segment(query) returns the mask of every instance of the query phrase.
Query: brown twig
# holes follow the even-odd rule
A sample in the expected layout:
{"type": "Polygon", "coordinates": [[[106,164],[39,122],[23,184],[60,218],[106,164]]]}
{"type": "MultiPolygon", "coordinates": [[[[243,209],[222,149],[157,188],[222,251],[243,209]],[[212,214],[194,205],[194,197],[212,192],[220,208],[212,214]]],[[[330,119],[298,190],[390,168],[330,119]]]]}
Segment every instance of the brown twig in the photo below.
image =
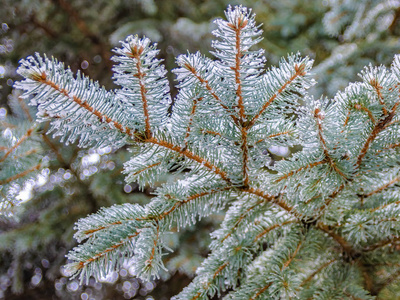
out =
{"type": "Polygon", "coordinates": [[[0,160],[0,163],[5,161],[5,160],[17,147],[21,145],[21,143],[25,141],[26,139],[30,137],[30,136],[33,132],[35,128],[35,125],[33,126],[27,130],[27,132],[11,147],[8,150],[0,160]]]}
{"type": "Polygon", "coordinates": [[[361,104],[355,104],[354,107],[355,109],[360,110],[366,112],[368,116],[371,120],[373,124],[376,124],[376,121],[371,111],[363,105],[361,104]]]}
{"type": "Polygon", "coordinates": [[[202,84],[203,84],[208,91],[217,102],[228,114],[233,120],[236,125],[240,124],[238,119],[231,111],[222,101],[219,97],[213,90],[208,81],[200,76],[197,71],[194,67],[187,63],[186,62],[183,66],[192,73],[195,78],[202,84]]]}
{"type": "Polygon", "coordinates": [[[295,174],[296,174],[301,171],[304,170],[315,167],[316,166],[327,163],[327,159],[326,158],[320,161],[311,163],[296,170],[290,172],[282,176],[275,180],[276,184],[277,183],[295,174]]]}
{"type": "Polygon", "coordinates": [[[285,91],[289,84],[290,85],[297,77],[302,76],[306,74],[305,70],[305,66],[306,65],[302,64],[300,66],[296,65],[295,66],[295,72],[281,87],[276,93],[267,100],[260,110],[252,119],[249,123],[248,126],[249,128],[253,126],[256,121],[268,107],[281,93],[285,91]]]}
{"type": "Polygon", "coordinates": [[[221,243],[223,243],[234,231],[239,225],[248,213],[259,205],[263,203],[264,200],[256,202],[254,205],[253,205],[247,209],[246,210],[243,214],[241,214],[239,218],[235,223],[233,227],[231,228],[230,232],[221,239],[221,243]]]}
{"type": "Polygon", "coordinates": [[[28,108],[24,100],[19,96],[17,98],[19,103],[21,107],[24,112],[24,113],[28,119],[28,121],[32,122],[33,120],[31,116],[28,108]]]}
{"type": "Polygon", "coordinates": [[[194,115],[196,111],[197,105],[197,103],[201,101],[203,98],[204,97],[200,97],[197,99],[193,99],[193,104],[191,112],[189,118],[188,127],[187,125],[186,133],[184,138],[185,144],[185,148],[187,148],[188,142],[188,138],[190,134],[192,124],[194,115]]]}
{"type": "Polygon", "coordinates": [[[333,232],[331,228],[328,226],[320,222],[319,221],[316,225],[316,227],[326,233],[334,240],[340,245],[344,252],[346,252],[349,256],[350,257],[354,257],[355,251],[347,241],[341,236],[333,232]]]}
{"type": "Polygon", "coordinates": [[[273,203],[277,205],[286,211],[290,213],[293,213],[293,208],[288,205],[281,199],[277,197],[266,194],[265,192],[259,189],[251,187],[247,188],[242,189],[243,192],[245,192],[256,195],[264,199],[268,202],[273,203]]]}
{"type": "Polygon", "coordinates": [[[40,169],[42,166],[41,164],[37,164],[37,165],[33,167],[15,175],[3,180],[0,180],[0,185],[2,185],[6,184],[15,180],[23,177],[29,174],[30,173],[40,169]]]}
{"type": "Polygon", "coordinates": [[[284,222],[283,222],[280,224],[275,224],[265,229],[254,238],[254,242],[256,242],[262,237],[271,231],[277,228],[282,228],[280,227],[284,226],[288,224],[296,223],[298,221],[294,220],[288,220],[284,222]]]}
{"type": "Polygon", "coordinates": [[[144,49],[143,47],[138,48],[136,44],[132,49],[131,47],[131,53],[128,53],[130,57],[135,59],[136,60],[136,64],[137,74],[133,75],[139,79],[139,83],[142,102],[143,106],[143,110],[145,118],[145,129],[146,137],[149,138],[152,136],[150,122],[150,118],[148,108],[148,104],[146,95],[147,91],[146,87],[144,85],[144,79],[145,73],[142,72],[142,67],[141,63],[140,56],[143,53],[144,49]]]}
{"type": "Polygon", "coordinates": [[[318,128],[318,136],[321,142],[325,158],[331,167],[340,175],[345,179],[347,179],[347,177],[337,166],[335,162],[329,154],[327,145],[322,133],[323,131],[321,122],[320,122],[323,118],[323,117],[320,113],[320,111],[317,107],[314,112],[314,116],[316,120],[318,128]]]}
{"type": "MultiPolygon", "coordinates": [[[[298,253],[301,247],[302,243],[302,241],[301,240],[294,252],[289,258],[283,265],[281,268],[281,270],[288,267],[298,253]]],[[[254,300],[256,299],[269,288],[272,284],[272,282],[270,282],[265,285],[265,286],[258,290],[256,294],[249,299],[250,300],[254,300]]]]}
{"type": "Polygon", "coordinates": [[[397,102],[393,107],[391,111],[387,114],[385,118],[381,119],[374,127],[372,131],[368,137],[357,159],[357,161],[356,166],[359,168],[365,155],[366,155],[371,143],[372,143],[380,132],[385,129],[387,124],[391,122],[394,116],[395,116],[396,110],[400,102],[397,102]]]}
{"type": "Polygon", "coordinates": [[[303,287],[304,286],[309,282],[319,273],[324,269],[337,260],[336,258],[334,259],[332,259],[326,262],[317,269],[311,274],[301,283],[299,287],[303,287]]]}
{"type": "Polygon", "coordinates": [[[380,192],[394,184],[400,181],[400,176],[396,177],[387,183],[376,189],[365,195],[363,196],[368,197],[380,192]]]}

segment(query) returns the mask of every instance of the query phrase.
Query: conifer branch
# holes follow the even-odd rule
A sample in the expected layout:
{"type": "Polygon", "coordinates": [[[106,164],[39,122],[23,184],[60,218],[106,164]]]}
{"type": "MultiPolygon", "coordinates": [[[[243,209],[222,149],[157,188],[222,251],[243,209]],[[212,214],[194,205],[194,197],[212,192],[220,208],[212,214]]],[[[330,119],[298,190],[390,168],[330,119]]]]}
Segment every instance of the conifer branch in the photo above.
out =
{"type": "Polygon", "coordinates": [[[276,184],[277,183],[300,172],[301,171],[315,167],[319,165],[324,164],[328,162],[328,159],[326,158],[320,161],[311,163],[296,170],[290,172],[282,176],[275,180],[276,184]]]}
{"type": "Polygon", "coordinates": [[[148,107],[147,98],[146,96],[147,90],[144,84],[144,78],[146,74],[142,71],[141,59],[140,55],[143,53],[144,49],[142,46],[138,48],[138,44],[134,44],[133,48],[131,44],[131,52],[127,54],[132,58],[135,59],[135,64],[137,69],[137,73],[133,75],[139,79],[140,93],[143,106],[143,110],[145,119],[145,133],[147,138],[150,138],[152,134],[151,129],[150,123],[150,119],[148,107]]]}
{"type": "Polygon", "coordinates": [[[184,67],[191,72],[196,79],[205,87],[210,94],[216,101],[228,114],[232,119],[236,125],[239,125],[239,121],[237,117],[233,114],[232,113],[228,106],[225,105],[220,98],[215,92],[211,86],[210,85],[209,81],[205,79],[199,74],[198,73],[194,66],[191,65],[187,62],[183,64],[183,68],[184,67]]]}
{"type": "Polygon", "coordinates": [[[3,185],[11,182],[20,178],[24,177],[29,174],[40,169],[42,166],[42,164],[38,164],[22,172],[8,178],[3,180],[0,180],[0,185],[3,185]]]}
{"type": "Polygon", "coordinates": [[[125,133],[134,138],[136,138],[135,132],[128,127],[122,125],[118,122],[112,119],[108,116],[97,110],[91,106],[84,100],[74,95],[70,95],[66,89],[62,88],[53,81],[48,78],[45,72],[40,73],[42,74],[32,74],[31,79],[46,85],[63,95],[89,112],[97,117],[100,122],[114,125],[120,132],[125,133]]]}
{"type": "Polygon", "coordinates": [[[155,252],[157,247],[157,243],[159,238],[160,231],[159,224],[160,223],[156,222],[156,235],[154,239],[154,245],[151,251],[151,253],[150,258],[146,261],[146,265],[149,266],[151,266],[154,258],[155,252]]]}
{"type": "Polygon", "coordinates": [[[374,251],[377,249],[383,248],[384,247],[390,245],[394,246],[395,244],[395,242],[400,241],[400,236],[397,236],[391,239],[383,240],[374,244],[370,245],[366,247],[361,251],[365,252],[369,252],[374,251]]]}
{"type": "Polygon", "coordinates": [[[383,88],[375,78],[374,78],[370,80],[370,83],[373,88],[374,88],[377,95],[379,101],[382,106],[382,111],[384,115],[387,115],[388,113],[387,109],[386,109],[383,97],[382,92],[381,92],[383,88]]]}
{"type": "Polygon", "coordinates": [[[156,162],[158,163],[154,163],[150,165],[146,166],[142,169],[137,171],[134,173],[133,174],[133,175],[137,175],[143,172],[152,168],[161,164],[161,162],[156,162]]]}
{"type": "Polygon", "coordinates": [[[29,122],[32,122],[33,120],[31,116],[28,108],[24,100],[19,96],[17,98],[19,103],[21,107],[24,112],[24,113],[28,119],[29,122]]]}
{"type": "Polygon", "coordinates": [[[195,300],[199,298],[205,291],[207,291],[210,286],[215,279],[221,271],[222,271],[229,265],[229,261],[226,261],[220,266],[218,268],[214,273],[212,279],[212,281],[209,281],[203,285],[203,287],[204,291],[200,291],[195,295],[194,296],[191,300],[195,300]]]}
{"type": "Polygon", "coordinates": [[[382,119],[378,121],[370,134],[367,139],[357,159],[356,167],[360,167],[361,164],[363,159],[367,153],[371,143],[375,140],[379,133],[385,129],[387,124],[391,122],[395,115],[397,108],[400,103],[400,102],[396,102],[389,114],[388,114],[382,119]]]}
{"type": "Polygon", "coordinates": [[[224,191],[227,191],[231,189],[231,187],[224,187],[220,189],[206,191],[189,196],[189,197],[182,201],[178,201],[168,210],[160,214],[158,218],[155,220],[159,221],[163,219],[169,215],[178,208],[185,204],[186,204],[196,199],[204,196],[213,194],[224,191]]]}
{"type": "Polygon", "coordinates": [[[47,136],[47,135],[43,133],[42,136],[42,137],[44,141],[50,148],[55,154],[57,158],[57,159],[62,165],[66,166],[67,164],[66,162],[59,151],[59,150],[50,140],[47,136]]]}
{"type": "Polygon", "coordinates": [[[284,222],[283,222],[280,224],[275,224],[265,229],[261,232],[254,238],[254,242],[256,242],[265,235],[271,231],[277,228],[280,228],[288,224],[296,223],[299,221],[295,220],[288,220],[284,222]]]}
{"type": "Polygon", "coordinates": [[[328,226],[320,222],[318,222],[316,226],[319,229],[326,233],[335,241],[340,245],[344,252],[346,252],[350,258],[354,257],[355,251],[347,241],[341,236],[332,231],[332,229],[328,226]]]}
{"type": "Polygon", "coordinates": [[[390,276],[384,283],[376,292],[376,294],[379,294],[380,290],[381,291],[392,284],[393,283],[399,280],[400,276],[400,270],[397,270],[397,271],[390,275],[390,276]]]}
{"type": "Polygon", "coordinates": [[[322,126],[320,121],[323,119],[322,114],[321,116],[320,111],[317,107],[314,112],[314,116],[316,120],[318,128],[318,136],[322,145],[323,150],[325,157],[325,158],[331,167],[340,175],[345,179],[347,179],[347,177],[337,166],[335,162],[330,155],[328,151],[328,148],[325,140],[322,134],[323,131],[322,126]]]}
{"type": "Polygon", "coordinates": [[[249,212],[264,202],[264,200],[256,202],[253,206],[252,206],[246,209],[246,211],[242,214],[240,216],[234,225],[231,229],[229,233],[224,236],[221,240],[220,243],[223,243],[235,230],[246,216],[249,212]]]}
{"type": "Polygon", "coordinates": [[[213,135],[214,136],[218,136],[222,137],[222,134],[221,133],[209,130],[206,130],[202,129],[201,132],[207,134],[213,135]]]}
{"type": "MultiPolygon", "coordinates": [[[[49,86],[60,93],[67,97],[74,102],[97,117],[100,122],[105,122],[114,125],[120,132],[125,133],[134,138],[137,139],[136,132],[132,130],[128,127],[122,125],[108,116],[103,114],[99,111],[90,106],[87,102],[81,99],[76,96],[71,96],[68,91],[60,87],[55,83],[47,78],[46,74],[43,71],[42,74],[33,74],[32,79],[42,83],[49,86]]],[[[229,178],[228,178],[226,173],[205,159],[193,153],[188,150],[172,144],[166,141],[160,140],[152,137],[146,139],[145,142],[156,144],[167,148],[171,150],[179,153],[203,165],[217,174],[220,175],[223,180],[230,182],[229,178]]]]}
{"type": "Polygon", "coordinates": [[[306,75],[305,68],[307,67],[303,64],[299,65],[295,65],[295,72],[281,87],[274,95],[267,100],[260,110],[251,120],[247,126],[249,128],[253,126],[257,120],[269,106],[279,95],[283,93],[292,82],[298,77],[306,75]]]}
{"type": "MultiPolygon", "coordinates": [[[[280,269],[282,270],[285,268],[287,268],[296,256],[298,253],[301,247],[302,243],[302,241],[300,241],[297,246],[295,250],[292,255],[289,256],[288,260],[284,263],[280,269]]],[[[255,300],[262,294],[271,286],[273,282],[270,282],[256,292],[249,300],[255,300]]]]}
{"type": "Polygon", "coordinates": [[[376,121],[371,111],[363,105],[361,104],[355,104],[354,107],[355,109],[360,110],[366,112],[368,116],[373,124],[376,124],[376,121]]]}
{"type": "Polygon", "coordinates": [[[15,160],[23,158],[33,154],[35,154],[39,151],[36,149],[33,149],[29,150],[17,156],[14,156],[13,159],[15,159],[15,160]]]}
{"type": "Polygon", "coordinates": [[[372,279],[368,273],[368,272],[365,267],[362,263],[363,262],[357,261],[357,265],[359,268],[363,277],[366,290],[373,294],[373,283],[372,279]]]}
{"type": "Polygon", "coordinates": [[[33,126],[27,130],[27,132],[20,138],[18,142],[17,142],[11,147],[8,150],[4,155],[1,159],[0,157],[0,163],[4,162],[9,155],[17,148],[27,139],[29,138],[34,131],[36,127],[36,125],[33,126]]]}
{"type": "MultiPolygon", "coordinates": [[[[321,212],[335,199],[346,186],[346,185],[344,182],[339,188],[327,197],[324,203],[319,210],[321,212]]],[[[310,200],[306,201],[306,204],[313,199],[312,197],[310,200]]]]}
{"type": "Polygon", "coordinates": [[[140,233],[140,231],[137,231],[136,233],[128,235],[127,238],[124,239],[120,241],[109,248],[106,249],[98,253],[94,256],[83,261],[80,261],[76,266],[75,264],[75,269],[74,271],[76,272],[82,269],[87,266],[87,265],[96,261],[102,258],[109,253],[115,251],[122,246],[123,246],[132,239],[137,237],[140,233]]]}
{"type": "Polygon", "coordinates": [[[400,204],[400,199],[399,201],[388,203],[372,209],[370,209],[370,212],[375,212],[375,211],[383,209],[390,205],[396,205],[400,204]]]}
{"type": "Polygon", "coordinates": [[[302,287],[306,285],[319,273],[324,269],[336,261],[338,260],[335,258],[328,261],[323,264],[313,272],[303,281],[302,282],[299,287],[301,288],[302,287]]]}
{"type": "Polygon", "coordinates": [[[243,192],[245,192],[256,195],[266,200],[267,202],[274,203],[286,211],[290,213],[292,213],[294,212],[292,207],[288,206],[282,199],[272,196],[271,196],[267,194],[263,191],[262,190],[251,187],[247,188],[242,189],[243,192]]]}
{"type": "Polygon", "coordinates": [[[237,106],[239,110],[239,115],[240,123],[242,127],[241,129],[242,141],[241,148],[243,155],[242,164],[243,162],[243,167],[242,171],[243,175],[243,182],[244,186],[248,186],[249,182],[248,171],[248,153],[247,134],[248,126],[244,125],[244,121],[246,117],[243,100],[242,90],[242,86],[240,69],[242,52],[241,47],[241,31],[247,24],[247,20],[239,19],[236,24],[228,23],[228,26],[232,28],[235,32],[235,41],[236,39],[235,48],[236,53],[235,58],[235,67],[231,67],[234,69],[235,75],[236,95],[238,99],[238,103],[237,106]]]}
{"type": "Polygon", "coordinates": [[[185,144],[185,148],[187,148],[188,142],[188,137],[189,137],[194,116],[196,111],[197,105],[198,102],[202,101],[203,97],[199,97],[198,99],[193,99],[193,104],[191,112],[189,118],[188,127],[187,125],[186,133],[184,138],[185,144]]]}
{"type": "Polygon", "coordinates": [[[255,142],[255,144],[257,144],[269,139],[271,139],[278,136],[290,134],[294,131],[291,130],[287,130],[280,132],[273,134],[272,134],[268,136],[264,139],[261,139],[255,142]]]}
{"type": "Polygon", "coordinates": [[[152,221],[159,222],[171,214],[176,210],[182,206],[191,202],[192,201],[205,196],[210,195],[221,192],[230,190],[230,187],[222,187],[224,188],[205,191],[200,193],[194,194],[188,197],[182,201],[176,201],[174,205],[168,209],[164,211],[159,213],[155,216],[150,216],[146,215],[141,217],[131,218],[125,218],[119,221],[115,221],[98,227],[89,229],[82,232],[86,239],[90,238],[96,233],[103,230],[108,229],[111,227],[121,225],[126,222],[135,221],[141,222],[142,221],[152,221]]]}
{"type": "MultiPolygon", "coordinates": [[[[382,191],[396,183],[400,181],[400,176],[398,176],[391,180],[387,183],[374,190],[369,193],[363,196],[368,197],[374,195],[374,194],[382,192],[382,191]]],[[[374,210],[382,208],[382,207],[374,209],[374,210]]]]}
{"type": "Polygon", "coordinates": [[[214,165],[212,163],[188,150],[163,140],[161,140],[157,139],[153,137],[144,141],[147,142],[154,144],[159,145],[173,151],[183,155],[186,157],[203,165],[210,170],[217,174],[224,180],[229,183],[230,183],[230,179],[228,178],[227,173],[221,170],[221,169],[214,165]]]}

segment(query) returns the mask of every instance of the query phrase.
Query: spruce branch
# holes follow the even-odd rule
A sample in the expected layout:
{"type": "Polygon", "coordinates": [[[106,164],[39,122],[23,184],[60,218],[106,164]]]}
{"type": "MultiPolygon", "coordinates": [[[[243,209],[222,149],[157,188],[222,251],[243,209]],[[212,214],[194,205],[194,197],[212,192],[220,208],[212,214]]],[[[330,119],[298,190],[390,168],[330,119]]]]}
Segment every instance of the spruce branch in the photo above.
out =
{"type": "MultiPolygon", "coordinates": [[[[215,61],[196,53],[177,57],[178,94],[172,104],[166,72],[157,56],[159,52],[149,39],[130,36],[115,50],[114,81],[121,87],[109,92],[79,74],[75,78],[71,71],[55,60],[35,56],[23,61],[18,72],[27,79],[17,84],[39,109],[38,119],[52,121],[50,130],[68,142],[79,140],[80,146],[111,146],[115,149],[129,143],[132,147],[131,157],[124,167],[127,182],[137,182],[140,188],[155,186],[161,175],[175,173],[155,191],[155,197],[145,206],[126,204],[103,209],[79,221],[75,238],[83,242],[69,253],[69,270],[84,283],[92,276],[99,279],[129,260],[135,275],[144,280],[158,278],[160,270],[165,270],[163,256],[170,250],[165,238],[171,231],[195,224],[204,217],[219,213],[225,215],[220,227],[211,234],[210,253],[197,270],[197,276],[175,299],[208,299],[227,291],[226,299],[291,298],[298,297],[307,299],[316,295],[323,299],[342,298],[371,299],[375,277],[365,275],[374,270],[369,264],[370,259],[391,261],[395,255],[386,255],[388,245],[397,245],[400,228],[398,224],[398,184],[399,106],[400,58],[395,56],[392,68],[369,66],[360,72],[361,82],[351,84],[332,99],[313,99],[306,91],[316,82],[310,77],[312,61],[297,54],[281,60],[279,66],[265,70],[264,50],[251,50],[260,40],[261,31],[250,9],[238,5],[225,11],[226,20],[218,19],[213,33],[217,39],[212,44],[215,61]],[[273,146],[296,147],[297,151],[280,160],[271,161],[269,154],[273,146]]],[[[25,157],[30,151],[23,151],[16,156],[25,157]]]]}

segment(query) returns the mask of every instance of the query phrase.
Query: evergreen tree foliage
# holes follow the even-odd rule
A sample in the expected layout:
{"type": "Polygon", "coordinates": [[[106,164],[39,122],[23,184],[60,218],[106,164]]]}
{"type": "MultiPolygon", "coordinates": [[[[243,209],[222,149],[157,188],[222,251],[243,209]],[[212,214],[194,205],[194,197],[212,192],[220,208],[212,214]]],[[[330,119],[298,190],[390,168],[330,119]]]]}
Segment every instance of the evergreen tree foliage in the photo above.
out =
{"type": "MultiPolygon", "coordinates": [[[[160,277],[165,268],[164,256],[171,252],[171,232],[196,224],[203,218],[218,214],[223,216],[218,229],[211,232],[210,253],[197,269],[195,279],[174,299],[208,299],[215,296],[230,299],[310,299],[356,299],[393,298],[398,288],[398,187],[399,177],[398,156],[400,56],[395,56],[390,68],[369,65],[360,72],[361,81],[351,84],[333,98],[314,99],[308,91],[315,83],[312,74],[312,60],[295,53],[281,59],[277,67],[265,68],[264,51],[253,47],[260,42],[262,32],[251,11],[240,5],[225,10],[226,20],[217,19],[212,52],[215,61],[198,53],[178,56],[176,70],[178,94],[172,102],[164,67],[157,57],[158,51],[148,38],[130,36],[115,51],[114,82],[122,88],[108,91],[79,72],[76,76],[56,59],[38,55],[22,60],[17,73],[26,78],[15,85],[37,110],[37,120],[51,122],[48,131],[68,144],[77,141],[81,147],[131,147],[131,154],[124,167],[127,183],[137,182],[141,188],[157,185],[163,174],[176,174],[156,189],[154,198],[145,205],[126,203],[105,208],[77,221],[75,237],[81,244],[68,253],[67,271],[87,285],[91,276],[100,280],[113,270],[129,263],[135,276],[145,281],[160,277]],[[269,154],[273,146],[296,147],[297,151],[278,162],[269,154]]],[[[6,211],[15,205],[16,186],[21,186],[28,173],[32,176],[44,166],[38,141],[29,138],[39,125],[34,124],[3,134],[5,155],[1,158],[5,171],[2,179],[2,208],[6,211]]],[[[396,8],[394,2],[381,10],[396,8]]]]}

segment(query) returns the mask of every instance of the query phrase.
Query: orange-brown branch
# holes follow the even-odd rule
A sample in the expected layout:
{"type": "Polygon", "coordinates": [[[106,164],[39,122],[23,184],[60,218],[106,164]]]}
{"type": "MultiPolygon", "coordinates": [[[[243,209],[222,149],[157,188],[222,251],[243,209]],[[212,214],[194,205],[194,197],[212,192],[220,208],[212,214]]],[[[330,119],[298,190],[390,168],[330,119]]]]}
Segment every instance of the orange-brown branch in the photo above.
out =
{"type": "Polygon", "coordinates": [[[133,173],[134,176],[139,174],[149,169],[161,164],[161,162],[159,162],[149,165],[142,169],[133,173]]]}
{"type": "Polygon", "coordinates": [[[139,235],[140,231],[133,234],[129,235],[125,239],[120,241],[120,242],[113,245],[109,248],[84,261],[79,262],[79,264],[77,268],[79,270],[85,267],[86,265],[95,261],[106,255],[108,253],[124,245],[126,240],[129,240],[139,235]]]}
{"type": "Polygon", "coordinates": [[[375,194],[380,192],[384,190],[394,184],[400,181],[400,176],[399,176],[397,177],[396,177],[387,183],[373,191],[372,191],[364,196],[367,197],[368,197],[375,194]]]}
{"type": "Polygon", "coordinates": [[[19,145],[28,138],[29,138],[32,133],[33,133],[34,129],[34,127],[32,127],[27,130],[27,131],[19,140],[19,141],[15,143],[12,147],[10,147],[3,157],[0,159],[0,163],[4,161],[19,145]]]}
{"type": "Polygon", "coordinates": [[[386,109],[382,93],[381,91],[383,88],[378,82],[376,79],[371,79],[370,83],[374,88],[378,97],[378,99],[380,103],[382,106],[382,111],[384,115],[387,115],[388,113],[387,109],[386,109]]]}
{"type": "Polygon", "coordinates": [[[380,248],[384,247],[390,244],[394,245],[392,244],[400,240],[400,237],[396,237],[394,238],[385,240],[378,242],[375,244],[369,246],[363,249],[364,252],[368,252],[373,251],[380,248]]]}
{"type": "Polygon", "coordinates": [[[199,75],[194,67],[187,63],[186,64],[185,62],[184,67],[189,70],[200,83],[203,84],[208,91],[217,102],[230,116],[237,125],[239,124],[239,120],[236,116],[232,114],[231,110],[225,105],[216,93],[215,93],[207,80],[203,78],[199,75]]]}
{"type": "Polygon", "coordinates": [[[263,191],[262,190],[251,187],[249,188],[242,189],[242,191],[256,195],[264,199],[268,202],[277,204],[280,207],[289,213],[292,212],[293,208],[289,206],[283,201],[277,197],[272,196],[267,194],[263,191]]]}
{"type": "Polygon", "coordinates": [[[163,140],[159,140],[155,138],[151,138],[144,141],[147,142],[159,145],[169,149],[176,152],[180,153],[188,158],[197,162],[217,174],[224,180],[228,182],[230,182],[230,180],[227,175],[226,172],[223,171],[218,167],[212,164],[212,163],[188,150],[163,140]]]}
{"type": "Polygon", "coordinates": [[[193,122],[193,118],[196,111],[198,101],[199,102],[204,98],[202,97],[201,97],[197,99],[193,99],[193,104],[189,119],[189,120],[186,132],[184,139],[185,143],[185,148],[187,147],[188,143],[188,138],[190,134],[191,128],[193,122]]]}
{"type": "Polygon", "coordinates": [[[378,207],[374,208],[369,211],[374,212],[376,211],[384,208],[388,206],[393,204],[396,205],[400,204],[400,199],[399,201],[388,203],[378,207]]]}
{"type": "Polygon", "coordinates": [[[357,161],[356,165],[358,168],[361,164],[363,159],[367,153],[368,150],[371,144],[375,139],[380,132],[385,129],[387,124],[391,122],[395,115],[397,108],[400,103],[400,102],[397,102],[393,107],[390,113],[387,114],[385,118],[380,120],[374,127],[372,131],[366,141],[357,159],[357,161]]]}
{"type": "Polygon", "coordinates": [[[29,174],[30,173],[40,169],[42,166],[41,164],[37,164],[37,165],[33,167],[15,175],[3,180],[0,180],[0,185],[2,185],[6,184],[23,177],[29,174]]]}
{"type": "Polygon", "coordinates": [[[272,134],[268,136],[264,139],[261,139],[254,143],[257,144],[265,140],[273,138],[281,135],[285,135],[291,133],[292,131],[290,130],[286,130],[288,131],[279,132],[275,134],[272,134]]]}
{"type": "Polygon", "coordinates": [[[54,82],[47,78],[47,75],[43,72],[40,74],[33,74],[31,78],[32,79],[42,83],[51,87],[55,90],[59,92],[77,104],[81,107],[90,112],[98,118],[100,122],[104,123],[105,122],[112,125],[120,131],[129,135],[135,138],[135,134],[131,129],[127,127],[122,125],[116,121],[112,120],[111,118],[90,106],[87,102],[81,99],[76,96],[71,96],[66,89],[60,87],[54,82]]]}
{"type": "Polygon", "coordinates": [[[293,220],[289,220],[279,224],[275,224],[267,228],[260,233],[254,238],[254,242],[256,242],[262,237],[271,231],[277,228],[279,228],[288,224],[294,223],[297,221],[293,220]]]}
{"type": "Polygon", "coordinates": [[[235,223],[235,225],[231,228],[230,232],[226,235],[224,237],[221,241],[222,244],[234,231],[239,225],[249,212],[255,208],[262,203],[263,203],[264,200],[256,202],[253,206],[252,206],[247,209],[246,210],[243,214],[241,214],[239,218],[235,223]]]}
{"type": "MultiPolygon", "coordinates": [[[[302,243],[301,240],[294,252],[284,264],[281,268],[281,270],[288,267],[298,253],[301,247],[302,243]]],[[[269,288],[272,284],[272,282],[270,282],[260,289],[258,290],[256,294],[249,299],[250,300],[254,300],[256,299],[269,288]]]]}
{"type": "Polygon", "coordinates": [[[147,138],[151,137],[152,133],[151,134],[150,118],[149,114],[147,98],[146,96],[147,90],[144,84],[144,79],[145,73],[143,73],[142,68],[140,57],[144,50],[143,47],[138,48],[136,45],[131,49],[131,52],[129,56],[135,59],[136,61],[137,74],[133,75],[138,78],[139,83],[142,102],[143,106],[143,110],[145,118],[145,130],[146,136],[147,138]]]}
{"type": "Polygon", "coordinates": [[[31,123],[33,121],[28,108],[24,100],[20,97],[18,97],[18,101],[26,116],[31,123]]]}
{"type": "Polygon", "coordinates": [[[247,135],[247,129],[246,127],[242,127],[241,131],[242,135],[242,141],[241,148],[243,155],[242,163],[243,163],[242,169],[243,179],[243,184],[246,188],[249,184],[248,165],[248,154],[247,135]]]}
{"type": "Polygon", "coordinates": [[[361,110],[367,113],[368,116],[371,120],[373,124],[376,124],[376,121],[371,111],[363,105],[361,104],[355,104],[354,107],[355,109],[360,110],[361,110]]]}
{"type": "MultiPolygon", "coordinates": [[[[215,280],[219,273],[229,265],[229,261],[227,261],[219,267],[215,272],[213,275],[213,276],[212,280],[215,280]]],[[[190,300],[195,300],[199,298],[202,293],[202,291],[200,291],[190,300]]],[[[209,286],[210,286],[212,281],[210,281],[204,286],[203,285],[204,290],[207,290],[209,286]]]]}
{"type": "Polygon", "coordinates": [[[347,177],[337,166],[335,162],[330,155],[328,151],[328,148],[325,140],[322,134],[323,131],[321,123],[322,117],[319,112],[320,112],[318,108],[317,108],[314,113],[314,117],[316,118],[318,129],[318,136],[321,142],[325,158],[331,167],[340,175],[344,178],[347,179],[347,177]]]}
{"type": "Polygon", "coordinates": [[[334,240],[340,245],[344,252],[345,251],[351,258],[354,251],[350,244],[341,236],[333,232],[330,227],[320,222],[318,222],[316,226],[319,229],[325,232],[326,233],[334,240]]]}
{"type": "Polygon", "coordinates": [[[42,136],[42,137],[45,142],[51,149],[55,154],[57,158],[57,159],[61,164],[66,165],[68,165],[67,164],[56,146],[51,142],[47,135],[43,133],[42,136]]]}
{"type": "Polygon", "coordinates": [[[300,285],[300,287],[304,286],[305,285],[309,282],[319,273],[324,269],[337,260],[336,258],[328,261],[322,265],[316,270],[305,279],[300,285]]]}
{"type": "Polygon", "coordinates": [[[155,237],[153,246],[150,257],[148,261],[145,263],[151,265],[153,258],[154,260],[155,251],[157,246],[159,235],[159,225],[157,221],[156,237],[155,237]]]}
{"type": "Polygon", "coordinates": [[[316,166],[327,163],[327,159],[323,159],[322,161],[314,162],[300,168],[296,170],[290,172],[280,177],[276,180],[274,181],[277,183],[289,177],[294,175],[303,170],[315,167],[316,166]]]}
{"type": "Polygon", "coordinates": [[[256,299],[269,288],[272,284],[272,282],[269,283],[264,286],[264,287],[257,291],[257,292],[254,296],[249,299],[250,300],[254,300],[256,299]]]}
{"type": "Polygon", "coordinates": [[[247,25],[247,21],[242,21],[236,26],[229,23],[235,31],[235,38],[236,42],[235,46],[236,50],[235,61],[235,66],[233,69],[235,73],[235,85],[237,86],[236,91],[236,95],[238,99],[239,119],[240,119],[242,140],[241,148],[243,155],[242,163],[243,165],[242,170],[243,178],[243,182],[244,186],[248,186],[249,182],[248,169],[248,156],[247,133],[248,127],[244,125],[244,121],[246,118],[243,100],[242,89],[242,85],[240,75],[240,68],[242,52],[241,51],[241,37],[240,39],[241,30],[247,25]]]}
{"type": "MultiPolygon", "coordinates": [[[[159,215],[154,218],[149,218],[157,222],[162,220],[163,219],[178,208],[184,204],[201,197],[204,196],[223,191],[229,190],[231,188],[229,187],[225,187],[218,190],[212,190],[205,192],[195,194],[189,197],[183,201],[177,201],[169,210],[165,211],[159,215]]],[[[112,226],[124,224],[123,223],[122,221],[117,221],[106,225],[98,227],[99,228],[90,229],[83,232],[86,235],[91,235],[87,237],[91,237],[93,233],[95,233],[101,230],[106,229],[112,226]]],[[[126,219],[123,221],[144,221],[150,219],[146,217],[142,217],[140,218],[132,218],[126,219]]]]}
{"type": "Polygon", "coordinates": [[[30,155],[33,154],[37,153],[39,151],[36,149],[32,149],[30,150],[29,150],[19,155],[14,157],[14,159],[19,159],[30,155]]]}
{"type": "Polygon", "coordinates": [[[158,217],[158,221],[163,219],[178,208],[184,204],[185,204],[191,201],[204,196],[213,194],[219,192],[226,191],[232,188],[228,187],[225,187],[220,189],[207,191],[195,194],[189,197],[183,201],[178,201],[168,210],[164,212],[158,217]]]}
{"type": "MultiPolygon", "coordinates": [[[[344,182],[339,188],[327,197],[324,204],[320,207],[319,212],[322,212],[340,193],[345,187],[346,185],[344,182]]],[[[306,204],[310,202],[310,201],[314,199],[315,198],[311,198],[311,199],[306,201],[306,204]]]]}
{"type": "Polygon", "coordinates": [[[295,66],[295,72],[282,86],[274,95],[270,97],[260,110],[252,119],[249,123],[248,126],[249,128],[253,126],[256,121],[268,107],[281,93],[285,91],[289,84],[290,85],[297,77],[302,76],[306,74],[305,70],[305,66],[306,65],[302,64],[300,66],[296,65],[295,66]]]}

